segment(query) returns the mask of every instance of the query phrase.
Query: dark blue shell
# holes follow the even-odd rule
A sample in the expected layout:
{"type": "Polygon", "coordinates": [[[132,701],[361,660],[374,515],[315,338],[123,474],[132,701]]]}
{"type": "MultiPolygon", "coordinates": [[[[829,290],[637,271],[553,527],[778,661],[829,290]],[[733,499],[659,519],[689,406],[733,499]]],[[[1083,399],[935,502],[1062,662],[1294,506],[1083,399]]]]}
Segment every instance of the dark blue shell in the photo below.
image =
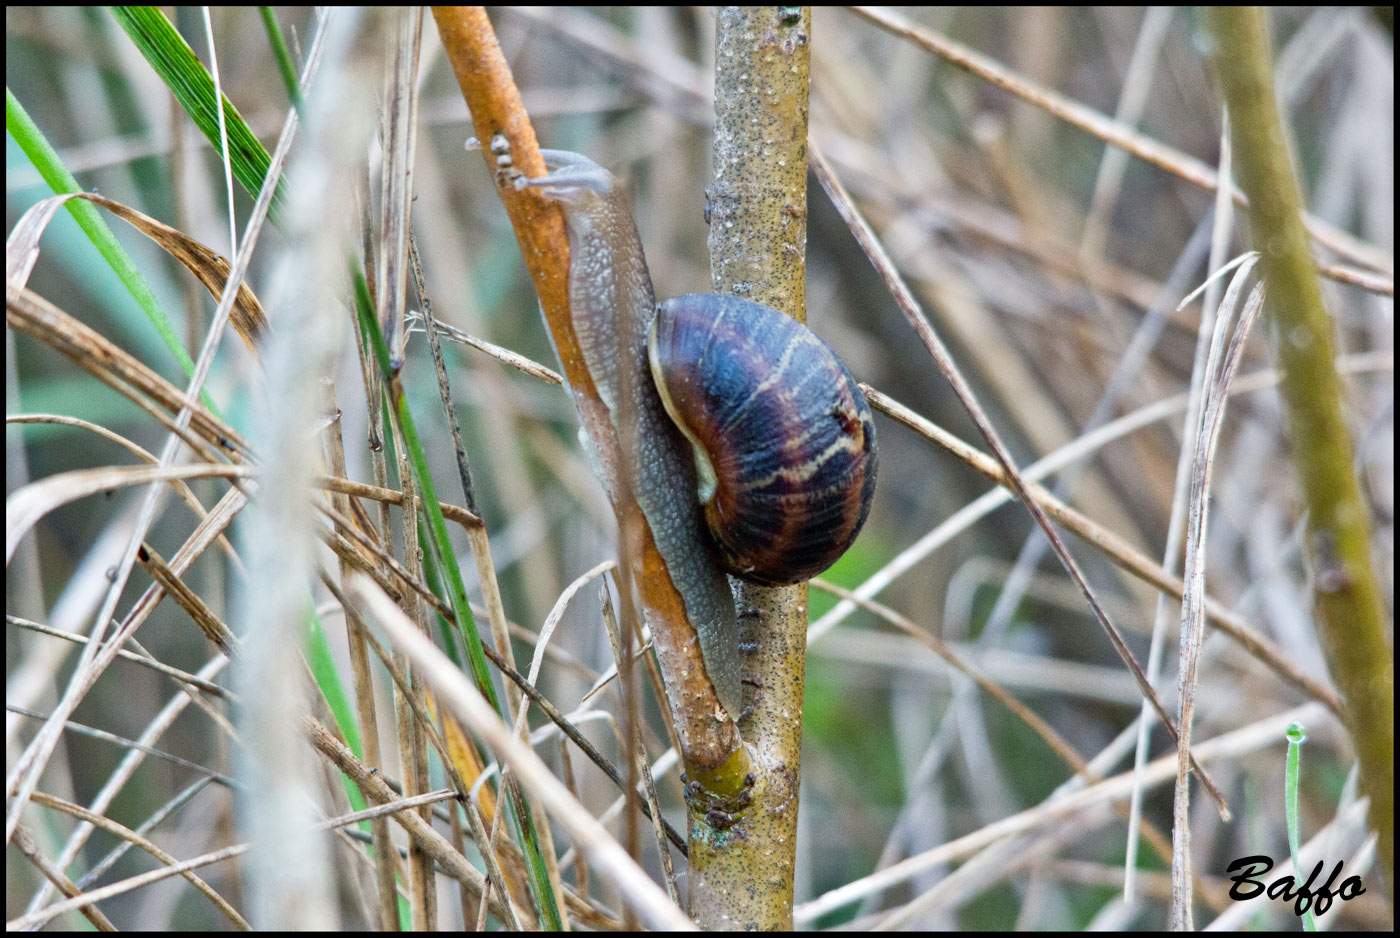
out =
{"type": "Polygon", "coordinates": [[[877,470],[875,434],[869,406],[857,383],[828,344],[803,324],[771,308],[734,296],[688,295],[661,303],[648,344],[651,366],[667,411],[694,447],[701,484],[700,496],[722,566],[736,577],[772,585],[805,581],[829,567],[854,541],[870,510],[877,470]]]}

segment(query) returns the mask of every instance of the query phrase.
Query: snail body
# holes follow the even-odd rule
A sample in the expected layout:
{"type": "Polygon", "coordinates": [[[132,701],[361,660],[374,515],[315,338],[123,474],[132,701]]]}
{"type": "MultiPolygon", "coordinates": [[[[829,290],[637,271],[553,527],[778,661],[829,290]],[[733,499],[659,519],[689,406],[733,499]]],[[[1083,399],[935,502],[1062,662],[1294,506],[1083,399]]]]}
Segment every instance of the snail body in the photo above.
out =
{"type": "MultiPolygon", "coordinates": [[[[634,220],[624,194],[610,173],[582,155],[567,151],[541,150],[550,175],[537,179],[519,179],[516,185],[542,188],[544,195],[561,203],[571,250],[569,281],[570,318],[578,349],[608,414],[618,444],[614,455],[596,446],[581,432],[580,439],[615,506],[618,492],[629,489],[639,506],[696,635],[707,675],[721,704],[733,718],[741,712],[741,676],[738,620],[729,582],[704,545],[710,540],[695,494],[697,486],[694,464],[679,432],[667,416],[647,369],[646,336],[657,305],[634,220]]],[[[590,406],[585,395],[573,393],[580,412],[590,406]]]]}
{"type": "Polygon", "coordinates": [[[733,576],[768,586],[799,582],[823,572],[848,549],[868,516],[878,467],[870,408],[853,377],[827,343],[801,323],[769,307],[732,296],[689,295],[662,302],[648,334],[648,362],[666,412],[691,444],[697,469],[698,493],[720,565],[733,576]]]}

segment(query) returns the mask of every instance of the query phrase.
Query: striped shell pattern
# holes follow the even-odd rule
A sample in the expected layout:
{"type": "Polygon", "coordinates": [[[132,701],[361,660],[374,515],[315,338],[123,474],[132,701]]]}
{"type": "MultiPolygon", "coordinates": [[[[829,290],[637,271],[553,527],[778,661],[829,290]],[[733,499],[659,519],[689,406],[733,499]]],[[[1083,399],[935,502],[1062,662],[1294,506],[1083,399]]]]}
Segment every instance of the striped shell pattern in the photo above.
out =
{"type": "Polygon", "coordinates": [[[699,495],[721,565],[733,575],[757,583],[774,585],[804,581],[828,568],[853,542],[869,512],[877,471],[874,427],[868,403],[848,370],[825,341],[801,323],[768,307],[733,296],[691,295],[668,300],[660,306],[648,338],[650,366],[666,410],[693,448],[699,481],[699,495]]]}

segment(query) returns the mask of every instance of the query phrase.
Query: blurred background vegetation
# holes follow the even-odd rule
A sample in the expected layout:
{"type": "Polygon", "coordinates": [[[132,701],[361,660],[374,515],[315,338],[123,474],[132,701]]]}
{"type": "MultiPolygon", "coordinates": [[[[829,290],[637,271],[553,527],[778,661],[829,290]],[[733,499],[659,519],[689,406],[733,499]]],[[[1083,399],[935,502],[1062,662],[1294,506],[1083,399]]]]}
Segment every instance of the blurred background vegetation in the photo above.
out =
{"type": "MultiPolygon", "coordinates": [[[[1177,306],[1206,277],[1214,193],[1123,151],[847,10],[813,11],[811,132],[888,248],[1022,466],[1079,441],[1081,456],[1045,484],[1158,562],[1167,542],[1201,300],[1177,306]],[[1109,443],[1084,443],[1088,430],[1154,406],[1158,416],[1109,443]]],[[[888,866],[1037,805],[1072,775],[1039,738],[928,649],[863,608],[826,619],[836,600],[813,587],[797,889],[798,927],[834,925],[911,905],[905,928],[1161,927],[1166,903],[1165,862],[1144,846],[1137,904],[1121,901],[1126,823],[1101,803],[1033,828],[1012,854],[962,853],[841,904],[802,906],[888,866]]],[[[1137,689],[1019,506],[929,536],[993,486],[958,459],[880,416],[881,477],[870,521],[855,547],[824,579],[855,590],[893,561],[908,566],[877,598],[948,643],[1028,705],[1088,759],[1110,746],[1139,715],[1137,689]]],[[[709,291],[704,205],[709,172],[712,14],[695,9],[499,10],[491,14],[543,146],[582,151],[626,181],[659,297],[709,291]]],[[[7,8],[6,84],[81,183],[230,254],[223,164],[107,11],[101,9],[7,8]]],[[[448,345],[454,396],[510,619],[536,630],[570,580],[616,553],[610,513],[577,445],[575,416],[565,393],[470,348],[448,345]]],[[[1221,107],[1188,10],[946,8],[907,17],[1211,167],[1220,156],[1221,107]]],[[[1388,258],[1394,252],[1394,25],[1391,10],[1300,8],[1271,15],[1280,101],[1308,209],[1388,258]]],[[[463,153],[468,115],[430,23],[424,27],[413,224],[436,317],[469,333],[556,368],[514,240],[479,159],[463,153]]],[[[1312,624],[1296,485],[1280,403],[1269,381],[1231,399],[1215,474],[1207,585],[1309,676],[1328,682],[1312,624]]],[[[813,183],[809,203],[809,319],[858,377],[971,443],[981,441],[826,197],[813,183]]],[[[30,532],[7,568],[7,615],[87,633],[142,496],[126,489],[60,506],[30,532]]],[[[1393,294],[1325,279],[1388,607],[1393,610],[1393,294]]],[[[129,293],[65,212],[49,226],[28,286],[183,387],[186,378],[129,293]]],[[[1223,825],[1199,796],[1192,850],[1207,887],[1199,922],[1223,912],[1224,865],[1247,853],[1284,857],[1282,737],[1210,765],[1236,816],[1223,825]]],[[[6,330],[6,413],[79,416],[159,452],[166,434],[150,417],[45,345],[6,330]]],[[[270,150],[290,104],[256,8],[210,10],[223,91],[270,150]]],[[[1279,715],[1306,698],[1216,633],[1202,657],[1198,742],[1279,715]]],[[[1321,711],[1303,758],[1303,839],[1334,823],[1329,857],[1367,866],[1349,742],[1336,721],[1321,711]]],[[[7,628],[7,773],[65,686],[78,648],[11,624],[7,628]]],[[[87,431],[57,425],[7,425],[7,494],[61,472],[130,462],[131,455],[87,431]]],[[[175,688],[166,677],[118,660],[87,694],[72,720],[129,739],[139,737],[175,688]]],[[[193,356],[215,303],[175,261],[120,222],[111,223],[193,356]]],[[[567,610],[553,644],[579,664],[546,666],[540,684],[561,707],[572,707],[611,660],[592,589],[567,610]]],[[[181,880],[168,880],[102,904],[118,927],[205,929],[227,924],[181,880]]],[[[125,755],[120,743],[66,732],[39,788],[86,804],[125,755]]],[[[1158,595],[1074,539],[1070,546],[1145,663],[1158,595]]],[[[232,796],[214,785],[151,834],[181,859],[234,842],[232,796]]],[[[422,333],[410,341],[405,384],[438,479],[453,478],[453,453],[422,333]]],[[[135,828],[198,775],[190,767],[148,758],[105,813],[135,828]]],[[[180,609],[166,602],[139,631],[140,643],[161,662],[196,672],[213,650],[180,609]]],[[[231,772],[230,738],[204,711],[188,708],[154,745],[217,772],[231,772]]],[[[227,420],[242,428],[259,365],[240,344],[225,341],[206,389],[227,420]]],[[[7,135],[7,229],[51,190],[7,135]]],[[[185,579],[217,611],[244,587],[222,553],[208,552],[185,579]]],[[[11,845],[6,852],[7,919],[25,913],[43,878],[11,845]]],[[[365,409],[340,401],[350,477],[368,481],[365,409]]],[[[190,533],[191,514],[169,499],[147,539],[169,557],[190,533]]],[[[25,824],[51,859],[72,829],[72,819],[31,806],[25,824]]],[[[1386,927],[1386,899],[1376,889],[1339,909],[1338,927],[1386,927]]],[[[206,65],[209,51],[200,8],[175,8],[171,20],[206,65]]],[[[284,242],[269,227],[247,280],[260,296],[284,242]]],[[[579,797],[600,813],[616,792],[576,757],[579,797]]],[[[317,26],[311,10],[275,10],[298,56],[317,26]]],[[[1176,602],[1171,602],[1160,688],[1174,713],[1176,602]]],[[[99,832],[67,872],[75,881],[117,843],[99,832]]],[[[1143,817],[1170,830],[1170,785],[1145,795],[1143,817]]],[[[1274,364],[1262,329],[1248,345],[1242,377],[1274,364]]],[[[225,863],[205,873],[237,905],[237,868],[225,863]]],[[[1259,908],[1234,925],[1288,926],[1291,912],[1259,908]]],[[[669,817],[684,821],[675,774],[658,781],[669,817]]],[[[378,54],[377,16],[362,18],[355,43],[378,54]]],[[[133,850],[102,881],[152,868],[133,850]]],[[[316,594],[338,653],[345,639],[325,594],[316,594]]],[[[117,610],[121,616],[150,581],[138,568],[117,610]]],[[[358,387],[358,363],[347,341],[341,383],[358,387]]],[[[1132,765],[1130,744],[1099,768],[1107,776],[1132,765]]],[[[192,482],[208,506],[228,484],[192,482]]],[[[369,186],[378,187],[378,153],[362,157],[369,186]]],[[[239,189],[234,202],[240,230],[253,198],[239,189]]],[[[1171,751],[1159,727],[1152,735],[1152,758],[1171,751]]],[[[652,707],[652,741],[667,738],[652,707]]],[[[1236,233],[1226,257],[1248,247],[1236,233]]]]}

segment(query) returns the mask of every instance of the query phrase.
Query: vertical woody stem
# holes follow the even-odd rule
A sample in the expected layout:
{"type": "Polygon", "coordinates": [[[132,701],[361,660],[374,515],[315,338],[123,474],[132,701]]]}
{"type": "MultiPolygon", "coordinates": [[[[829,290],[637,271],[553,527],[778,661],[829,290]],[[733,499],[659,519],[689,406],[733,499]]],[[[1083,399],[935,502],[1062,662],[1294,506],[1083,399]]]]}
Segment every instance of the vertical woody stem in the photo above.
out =
{"type": "MultiPolygon", "coordinates": [[[[712,281],[716,292],[745,297],[805,321],[806,197],[810,8],[721,8],[717,23],[714,182],[708,192],[712,281]]],[[[690,913],[702,928],[791,929],[807,617],[807,583],[775,588],[737,584],[745,679],[741,732],[753,756],[754,785],[724,817],[691,804],[690,913]]]]}

